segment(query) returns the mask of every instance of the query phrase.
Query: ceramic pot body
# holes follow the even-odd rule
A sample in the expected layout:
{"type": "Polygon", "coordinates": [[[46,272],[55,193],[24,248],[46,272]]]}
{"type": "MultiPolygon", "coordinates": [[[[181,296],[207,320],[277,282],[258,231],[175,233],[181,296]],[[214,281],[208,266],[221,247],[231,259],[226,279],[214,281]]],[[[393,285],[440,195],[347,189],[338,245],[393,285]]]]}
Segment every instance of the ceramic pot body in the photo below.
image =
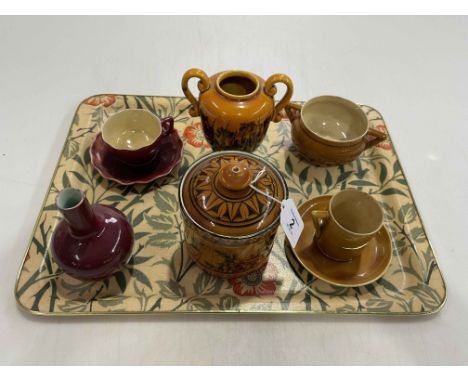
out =
{"type": "Polygon", "coordinates": [[[324,255],[338,261],[348,261],[360,256],[364,248],[377,232],[382,228],[384,215],[382,209],[376,200],[368,194],[357,190],[348,189],[339,192],[330,199],[328,209],[323,211],[312,211],[312,219],[316,230],[315,237],[317,245],[324,255]]]}
{"type": "Polygon", "coordinates": [[[112,156],[126,164],[137,166],[143,166],[154,160],[160,149],[163,138],[172,132],[174,127],[174,122],[172,116],[161,120],[158,117],[146,110],[140,109],[128,109],[119,112],[111,116],[104,124],[102,128],[102,138],[107,150],[112,156]]]}
{"type": "Polygon", "coordinates": [[[351,101],[339,97],[329,96],[322,96],[310,100],[303,106],[290,103],[285,109],[292,126],[292,140],[301,154],[312,163],[320,165],[337,165],[347,163],[356,159],[365,150],[374,146],[387,138],[385,134],[369,127],[369,123],[365,114],[360,107],[351,101]]]}
{"type": "Polygon", "coordinates": [[[69,187],[60,192],[57,198],[57,206],[64,218],[57,226],[54,231],[51,242],[51,249],[54,260],[65,273],[80,279],[101,279],[110,275],[120,268],[122,264],[127,262],[131,255],[134,239],[133,230],[126,218],[120,211],[112,207],[98,204],[90,205],[83,192],[69,187]]]}
{"type": "Polygon", "coordinates": [[[204,72],[198,69],[190,69],[184,75],[182,82],[182,88],[186,96],[192,104],[190,114],[201,118],[203,129],[206,139],[214,150],[237,150],[252,152],[260,145],[267,131],[270,121],[278,122],[281,117],[278,112],[289,102],[294,88],[292,82],[286,75],[278,74],[273,75],[265,81],[255,74],[239,70],[217,73],[209,78],[204,72]],[[193,96],[188,87],[188,82],[191,77],[196,77],[200,79],[198,86],[200,93],[198,100],[193,96]],[[285,84],[287,88],[282,100],[275,106],[274,96],[277,91],[275,84],[279,82],[285,84]]]}
{"type": "Polygon", "coordinates": [[[285,182],[280,173],[266,162],[254,155],[237,151],[229,151],[221,153],[213,153],[196,161],[186,173],[180,184],[179,195],[185,230],[184,250],[193,258],[202,269],[216,276],[226,278],[236,277],[248,274],[266,265],[279,223],[280,205],[276,202],[251,188],[249,184],[254,184],[257,189],[280,200],[287,198],[287,190],[285,182]]]}

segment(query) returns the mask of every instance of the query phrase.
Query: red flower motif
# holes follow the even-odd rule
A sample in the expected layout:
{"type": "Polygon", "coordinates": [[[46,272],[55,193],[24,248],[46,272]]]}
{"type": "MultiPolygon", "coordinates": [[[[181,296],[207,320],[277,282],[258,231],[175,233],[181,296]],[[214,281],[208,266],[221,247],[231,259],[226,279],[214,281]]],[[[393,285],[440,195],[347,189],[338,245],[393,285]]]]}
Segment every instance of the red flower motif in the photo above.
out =
{"type": "MultiPolygon", "coordinates": [[[[388,138],[386,140],[379,143],[375,146],[386,150],[391,150],[392,146],[388,138]]],[[[386,134],[387,134],[387,130],[385,126],[383,125],[377,125],[379,126],[375,126],[375,129],[386,134]]]]}
{"type": "Polygon", "coordinates": [[[97,96],[91,97],[84,101],[85,104],[92,106],[102,106],[106,107],[110,106],[115,103],[116,99],[116,97],[112,95],[105,95],[103,96],[97,96]]]}
{"type": "Polygon", "coordinates": [[[204,134],[202,129],[202,125],[200,122],[196,122],[191,126],[187,126],[184,131],[183,135],[187,140],[187,142],[193,146],[198,148],[203,146],[208,148],[209,147],[210,147],[208,143],[205,140],[204,134]]]}
{"type": "Polygon", "coordinates": [[[276,279],[278,273],[276,267],[269,262],[264,270],[258,270],[245,276],[230,279],[229,281],[233,287],[234,293],[240,296],[252,296],[273,295],[276,290],[276,279]]]}

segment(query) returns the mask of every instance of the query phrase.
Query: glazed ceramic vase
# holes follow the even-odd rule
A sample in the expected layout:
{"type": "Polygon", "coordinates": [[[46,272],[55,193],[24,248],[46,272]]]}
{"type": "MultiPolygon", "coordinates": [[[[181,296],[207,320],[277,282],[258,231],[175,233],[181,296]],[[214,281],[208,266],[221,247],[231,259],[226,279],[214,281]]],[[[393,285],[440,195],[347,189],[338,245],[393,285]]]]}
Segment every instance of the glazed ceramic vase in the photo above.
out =
{"type": "Polygon", "coordinates": [[[281,118],[279,111],[290,101],[293,91],[293,84],[290,78],[283,74],[274,74],[265,81],[253,73],[237,70],[224,71],[208,77],[206,73],[199,69],[190,69],[184,75],[182,81],[182,88],[185,95],[191,103],[190,116],[195,117],[201,117],[204,134],[208,142],[214,150],[237,150],[252,152],[260,145],[267,131],[270,121],[278,122],[281,118]],[[198,87],[200,93],[197,101],[188,86],[188,81],[194,77],[199,78],[198,87]],[[275,84],[279,82],[286,86],[286,91],[282,99],[275,105],[274,97],[277,91],[275,84]]]}
{"type": "Polygon", "coordinates": [[[93,280],[105,278],[119,269],[121,265],[127,262],[130,258],[134,240],[133,230],[123,213],[113,207],[99,204],[90,205],[83,192],[72,188],[66,188],[58,194],[56,204],[64,219],[58,223],[54,231],[51,242],[51,249],[54,260],[64,272],[76,278],[93,280]]]}
{"type": "Polygon", "coordinates": [[[202,269],[211,274],[224,278],[243,276],[266,266],[279,223],[281,207],[279,203],[267,196],[280,200],[286,199],[288,195],[286,184],[280,172],[262,159],[252,154],[238,151],[214,152],[198,160],[191,166],[182,179],[179,190],[179,197],[185,229],[184,252],[190,255],[202,269]],[[255,187],[259,192],[252,188],[251,185],[255,187]]]}

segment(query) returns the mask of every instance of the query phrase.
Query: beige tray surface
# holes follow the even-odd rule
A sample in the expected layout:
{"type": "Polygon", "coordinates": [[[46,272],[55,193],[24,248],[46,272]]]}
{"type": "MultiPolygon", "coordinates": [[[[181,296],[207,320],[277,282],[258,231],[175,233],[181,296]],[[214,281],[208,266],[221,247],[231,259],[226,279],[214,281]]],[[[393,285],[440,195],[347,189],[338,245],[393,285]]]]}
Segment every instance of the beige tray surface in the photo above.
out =
{"type": "MultiPolygon", "coordinates": [[[[302,159],[291,143],[289,121],[285,120],[271,125],[264,141],[255,153],[268,160],[284,174],[292,198],[298,205],[310,198],[346,188],[359,188],[375,196],[385,209],[386,225],[391,235],[393,247],[392,263],[383,278],[372,284],[357,288],[334,287],[311,276],[297,263],[285,247],[283,231],[279,229],[267,268],[263,274],[257,272],[245,277],[224,281],[204,273],[182,251],[183,230],[177,196],[179,179],[193,161],[211,151],[204,140],[199,119],[188,115],[189,102],[184,98],[116,95],[98,95],[85,100],[78,107],[18,275],[15,291],[17,302],[30,313],[45,315],[141,314],[167,312],[282,313],[417,315],[437,312],[445,302],[446,290],[444,281],[392,143],[390,139],[363,154],[359,159],[349,164],[333,167],[315,167],[302,159]],[[85,190],[90,201],[114,205],[125,213],[135,229],[136,240],[132,259],[122,270],[105,280],[97,282],[83,282],[64,275],[51,258],[49,247],[51,235],[60,217],[54,203],[57,191],[70,186],[85,190]],[[172,115],[185,146],[183,162],[167,177],[149,185],[123,186],[103,179],[91,166],[88,151],[94,137],[108,116],[125,108],[145,108],[162,117],[172,115]]],[[[362,106],[373,126],[382,131],[387,130],[380,113],[371,107],[362,106]]]]}

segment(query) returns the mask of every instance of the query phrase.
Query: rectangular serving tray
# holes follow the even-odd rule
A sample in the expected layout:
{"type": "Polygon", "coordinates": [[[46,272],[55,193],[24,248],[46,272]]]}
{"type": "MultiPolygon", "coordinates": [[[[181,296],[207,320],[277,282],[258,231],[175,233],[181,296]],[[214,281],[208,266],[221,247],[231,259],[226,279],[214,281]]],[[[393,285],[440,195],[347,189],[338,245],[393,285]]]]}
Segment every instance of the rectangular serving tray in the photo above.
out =
{"type": "MultiPolygon", "coordinates": [[[[204,312],[217,313],[282,313],[412,315],[431,314],[440,310],[446,300],[446,286],[390,138],[349,164],[331,167],[318,167],[310,164],[301,157],[291,142],[289,121],[285,118],[277,124],[272,123],[262,144],[254,153],[266,159],[280,170],[286,179],[292,199],[299,205],[310,198],[348,188],[362,189],[377,198],[385,210],[385,224],[391,235],[393,250],[391,265],[383,278],[367,286],[355,288],[334,287],[309,275],[285,253],[284,234],[279,228],[267,268],[263,274],[257,272],[245,277],[229,280],[222,280],[204,273],[182,250],[183,231],[177,194],[180,178],[193,161],[211,151],[203,137],[200,120],[189,116],[186,98],[174,97],[118,95],[98,95],[87,99],[78,106],[17,277],[15,295],[19,305],[32,314],[58,316],[113,314],[135,314],[204,312]],[[85,190],[89,201],[113,205],[124,212],[134,227],[136,239],[132,258],[125,267],[106,280],[84,282],[65,275],[51,259],[49,245],[52,232],[61,217],[55,206],[55,198],[58,191],[69,186],[85,190]],[[146,185],[122,186],[102,178],[90,163],[89,146],[108,115],[126,108],[145,108],[162,118],[170,115],[175,118],[175,125],[185,145],[183,161],[167,177],[146,185]]],[[[373,127],[386,132],[386,125],[380,113],[371,107],[362,106],[373,127]]]]}

